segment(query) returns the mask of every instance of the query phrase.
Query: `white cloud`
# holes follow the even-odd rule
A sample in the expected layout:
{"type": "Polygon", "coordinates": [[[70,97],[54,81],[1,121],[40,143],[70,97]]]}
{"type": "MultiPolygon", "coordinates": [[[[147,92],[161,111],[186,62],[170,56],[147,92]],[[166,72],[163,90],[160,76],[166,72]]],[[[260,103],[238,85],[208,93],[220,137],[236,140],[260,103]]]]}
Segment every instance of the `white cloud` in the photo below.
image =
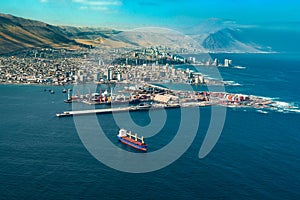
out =
{"type": "Polygon", "coordinates": [[[87,10],[88,8],[88,6],[80,6],[79,9],[82,10],[87,10]]]}
{"type": "Polygon", "coordinates": [[[94,6],[96,7],[91,7],[92,10],[101,11],[107,11],[111,10],[107,7],[106,7],[94,6]]]}
{"type": "Polygon", "coordinates": [[[73,3],[76,3],[82,5],[78,8],[81,10],[87,10],[102,11],[108,13],[112,11],[115,11],[118,7],[122,5],[122,2],[119,0],[72,0],[73,3]]]}
{"type": "Polygon", "coordinates": [[[79,3],[84,5],[95,6],[119,6],[123,3],[121,1],[117,0],[98,0],[100,1],[95,0],[91,1],[92,0],[71,0],[75,3],[79,3]]]}
{"type": "Polygon", "coordinates": [[[80,6],[79,9],[82,10],[88,10],[103,11],[108,11],[111,10],[107,7],[101,6],[91,6],[93,7],[85,6],[80,6]]]}

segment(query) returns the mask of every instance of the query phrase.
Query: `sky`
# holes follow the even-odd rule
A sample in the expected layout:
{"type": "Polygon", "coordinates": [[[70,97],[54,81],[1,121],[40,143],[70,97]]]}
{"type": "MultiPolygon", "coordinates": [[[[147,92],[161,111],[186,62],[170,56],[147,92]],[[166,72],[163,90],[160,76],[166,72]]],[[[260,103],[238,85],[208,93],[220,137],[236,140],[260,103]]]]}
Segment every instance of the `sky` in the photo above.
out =
{"type": "Polygon", "coordinates": [[[228,0],[0,0],[0,13],[10,14],[26,18],[38,20],[55,25],[89,26],[98,27],[120,27],[129,28],[147,26],[157,26],[174,27],[195,26],[203,21],[207,19],[220,19],[234,21],[240,24],[252,24],[284,22],[300,22],[300,16],[299,12],[300,4],[300,0],[228,0]]]}

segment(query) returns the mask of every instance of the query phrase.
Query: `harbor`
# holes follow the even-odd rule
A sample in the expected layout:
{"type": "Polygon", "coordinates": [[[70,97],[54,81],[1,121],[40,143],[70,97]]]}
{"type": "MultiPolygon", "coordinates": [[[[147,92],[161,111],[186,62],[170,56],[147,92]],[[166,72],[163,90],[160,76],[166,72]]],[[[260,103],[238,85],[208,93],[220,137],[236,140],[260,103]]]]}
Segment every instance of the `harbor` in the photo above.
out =
{"type": "Polygon", "coordinates": [[[103,114],[127,112],[152,111],[163,109],[195,107],[214,106],[222,106],[230,108],[253,108],[267,114],[266,110],[271,110],[279,112],[292,111],[298,111],[298,107],[273,100],[269,98],[251,95],[222,92],[196,91],[174,90],[151,84],[145,84],[142,86],[132,86],[133,89],[123,89],[115,93],[109,92],[91,93],[82,95],[72,96],[69,89],[68,92],[68,99],[64,101],[67,103],[79,103],[86,104],[89,106],[93,106],[100,105],[104,107],[100,108],[88,109],[80,110],[71,110],[56,114],[57,117],[61,117],[96,114],[103,114]]]}

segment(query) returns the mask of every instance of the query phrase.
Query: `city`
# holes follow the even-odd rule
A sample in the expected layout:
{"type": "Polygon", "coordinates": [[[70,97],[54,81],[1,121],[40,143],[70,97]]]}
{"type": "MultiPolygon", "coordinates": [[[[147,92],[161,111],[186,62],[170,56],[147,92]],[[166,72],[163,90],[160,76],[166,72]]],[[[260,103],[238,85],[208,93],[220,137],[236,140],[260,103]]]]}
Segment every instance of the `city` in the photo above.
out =
{"type": "Polygon", "coordinates": [[[300,200],[300,95],[299,88],[300,66],[300,1],[290,0],[283,1],[193,0],[160,1],[151,0],[0,0],[0,7],[0,200],[156,200],[214,200],[249,199],[300,200]]]}
{"type": "Polygon", "coordinates": [[[219,80],[213,80],[204,76],[199,72],[193,71],[188,68],[184,69],[179,66],[190,64],[212,66],[223,66],[227,67],[231,66],[231,60],[225,58],[224,65],[219,63],[216,58],[213,63],[208,59],[205,63],[196,61],[193,57],[187,59],[177,54],[173,54],[170,49],[164,49],[152,48],[137,50],[133,50],[129,48],[109,49],[100,49],[90,52],[86,50],[81,50],[73,51],[61,49],[61,50],[45,48],[21,52],[17,54],[4,56],[0,56],[0,83],[19,84],[63,85],[81,83],[103,83],[112,82],[137,83],[141,82],[158,83],[173,83],[196,84],[228,84],[219,80]]]}

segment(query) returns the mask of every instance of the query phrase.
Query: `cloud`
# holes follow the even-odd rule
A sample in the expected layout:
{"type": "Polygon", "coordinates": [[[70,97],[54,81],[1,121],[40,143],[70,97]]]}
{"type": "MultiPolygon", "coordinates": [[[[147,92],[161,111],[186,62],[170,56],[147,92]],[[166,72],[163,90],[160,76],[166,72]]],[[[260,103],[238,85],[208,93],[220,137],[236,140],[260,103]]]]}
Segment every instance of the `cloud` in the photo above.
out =
{"type": "Polygon", "coordinates": [[[80,6],[79,9],[82,10],[88,10],[103,11],[108,11],[111,10],[107,7],[103,6],[95,6],[91,7],[87,6],[80,6]]]}
{"type": "Polygon", "coordinates": [[[98,0],[100,1],[95,0],[91,1],[92,0],[71,0],[75,3],[78,3],[83,5],[96,6],[118,6],[122,5],[122,2],[118,0],[98,0]]]}
{"type": "Polygon", "coordinates": [[[73,3],[76,3],[82,5],[78,8],[81,10],[90,10],[99,11],[110,12],[116,10],[120,5],[121,7],[122,3],[120,0],[72,0],[73,3]]]}
{"type": "Polygon", "coordinates": [[[40,0],[41,3],[48,3],[48,0],[40,0]]]}
{"type": "Polygon", "coordinates": [[[88,10],[90,8],[87,6],[80,6],[79,9],[82,10],[88,10]]]}

